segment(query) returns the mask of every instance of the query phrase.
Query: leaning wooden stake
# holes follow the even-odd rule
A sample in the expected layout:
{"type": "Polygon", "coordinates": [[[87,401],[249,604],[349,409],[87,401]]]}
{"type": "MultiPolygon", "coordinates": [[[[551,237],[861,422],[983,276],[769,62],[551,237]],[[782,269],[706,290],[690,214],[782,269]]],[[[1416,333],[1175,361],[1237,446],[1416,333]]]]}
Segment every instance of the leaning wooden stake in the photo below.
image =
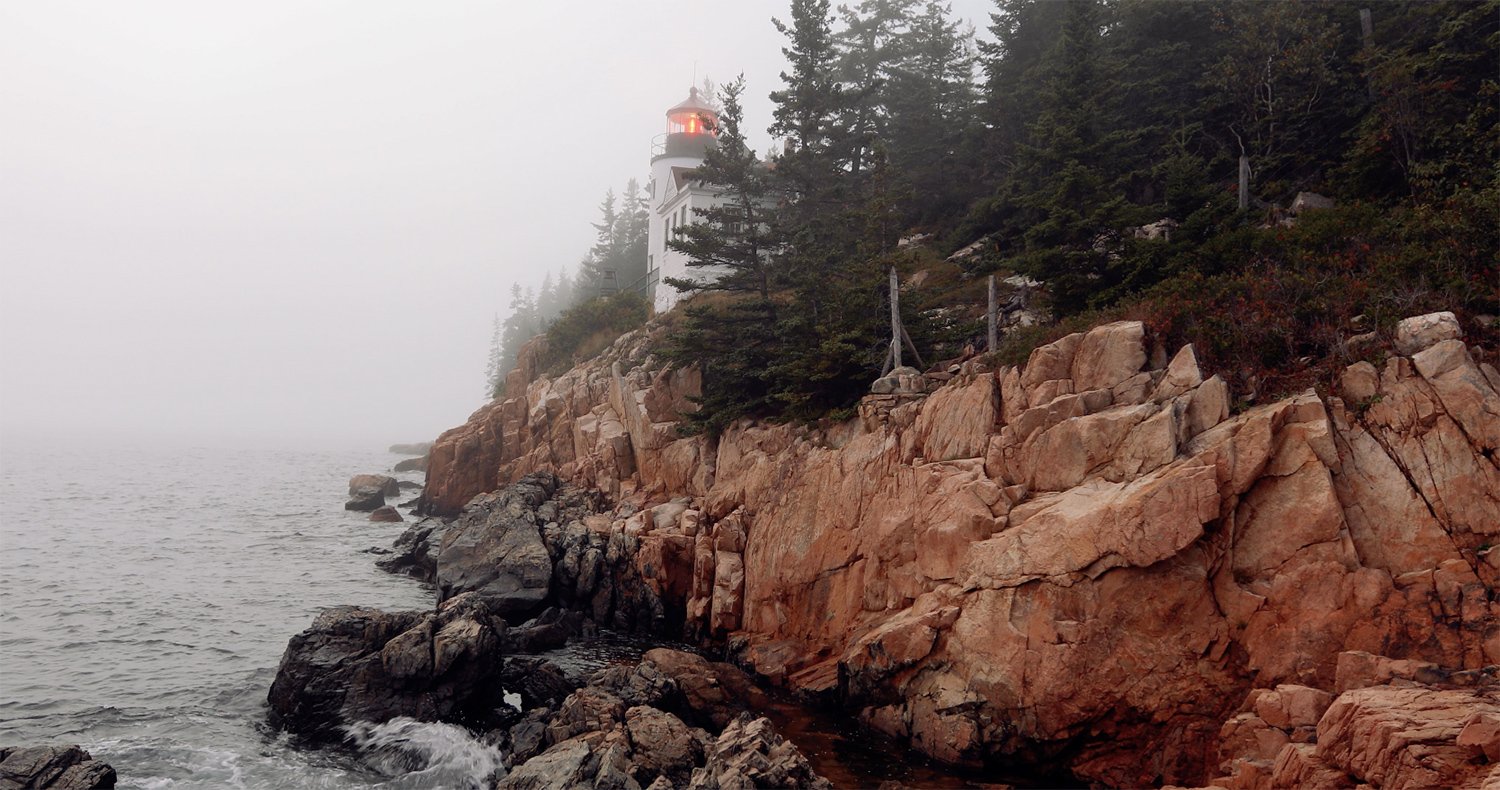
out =
{"type": "Polygon", "coordinates": [[[998,302],[996,277],[992,274],[988,279],[987,341],[987,352],[994,353],[997,345],[997,336],[998,302]]]}
{"type": "Polygon", "coordinates": [[[921,357],[909,335],[902,325],[900,331],[902,339],[908,351],[910,351],[919,369],[926,369],[925,363],[921,357]]]}
{"type": "Polygon", "coordinates": [[[900,321],[898,279],[895,268],[891,267],[889,271],[890,306],[891,330],[892,334],[891,345],[891,357],[894,369],[902,366],[901,346],[902,330],[900,321]]]}

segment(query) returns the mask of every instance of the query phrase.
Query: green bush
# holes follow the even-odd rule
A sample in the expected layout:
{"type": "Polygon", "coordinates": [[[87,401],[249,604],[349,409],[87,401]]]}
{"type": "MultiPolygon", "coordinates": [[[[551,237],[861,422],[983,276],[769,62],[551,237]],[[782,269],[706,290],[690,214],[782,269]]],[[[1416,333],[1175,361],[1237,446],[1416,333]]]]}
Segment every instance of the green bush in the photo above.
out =
{"type": "Polygon", "coordinates": [[[597,355],[622,335],[644,324],[650,315],[650,305],[644,297],[634,292],[625,292],[605,297],[598,297],[566,310],[546,331],[547,345],[540,367],[555,375],[563,372],[577,363],[597,355]]]}

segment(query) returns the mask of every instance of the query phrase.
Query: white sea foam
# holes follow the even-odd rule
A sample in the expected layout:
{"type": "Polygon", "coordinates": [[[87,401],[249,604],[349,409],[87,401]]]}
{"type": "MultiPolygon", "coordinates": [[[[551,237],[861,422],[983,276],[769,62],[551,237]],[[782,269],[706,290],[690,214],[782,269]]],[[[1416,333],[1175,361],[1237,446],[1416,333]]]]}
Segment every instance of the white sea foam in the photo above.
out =
{"type": "Polygon", "coordinates": [[[503,754],[497,746],[484,743],[462,727],[443,723],[420,722],[407,717],[398,717],[387,722],[376,724],[359,722],[346,728],[347,740],[357,749],[364,762],[377,772],[393,778],[388,787],[428,787],[487,788],[497,778],[504,775],[503,754]]]}

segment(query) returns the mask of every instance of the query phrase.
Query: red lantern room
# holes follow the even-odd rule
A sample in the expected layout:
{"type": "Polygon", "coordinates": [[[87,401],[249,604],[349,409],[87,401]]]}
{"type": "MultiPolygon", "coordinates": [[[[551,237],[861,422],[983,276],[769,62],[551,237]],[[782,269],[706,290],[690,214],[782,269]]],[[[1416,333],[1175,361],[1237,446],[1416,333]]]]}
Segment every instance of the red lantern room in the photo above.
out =
{"type": "Polygon", "coordinates": [[[669,122],[667,133],[653,140],[653,161],[666,157],[691,157],[701,159],[710,145],[715,142],[717,119],[716,112],[704,99],[697,88],[692,88],[687,99],[668,110],[666,114],[669,122]]]}
{"type": "Polygon", "coordinates": [[[697,88],[690,88],[689,98],[668,110],[666,114],[669,120],[668,133],[694,135],[714,133],[716,122],[716,112],[702,98],[697,88]]]}

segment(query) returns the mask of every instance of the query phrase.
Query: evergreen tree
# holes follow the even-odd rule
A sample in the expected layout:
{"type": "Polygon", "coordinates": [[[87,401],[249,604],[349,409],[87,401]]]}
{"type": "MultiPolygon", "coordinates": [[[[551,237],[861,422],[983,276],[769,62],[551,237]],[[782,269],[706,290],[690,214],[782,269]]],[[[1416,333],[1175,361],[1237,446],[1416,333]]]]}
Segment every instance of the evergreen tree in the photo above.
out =
{"type": "Polygon", "coordinates": [[[486,395],[490,398],[498,397],[503,386],[505,374],[508,370],[505,361],[502,334],[502,325],[498,313],[493,316],[490,348],[486,372],[486,395]]]}
{"type": "Polygon", "coordinates": [[[1068,3],[1057,43],[1044,64],[1045,85],[1038,99],[1039,112],[1019,150],[1010,232],[1001,244],[1019,250],[1017,264],[1048,284],[1056,312],[1064,315],[1086,308],[1090,295],[1108,285],[1104,280],[1124,201],[1110,192],[1114,137],[1105,126],[1100,89],[1100,6],[1096,0],[1078,0],[1068,3]]]}
{"type": "Polygon", "coordinates": [[[769,172],[749,147],[742,128],[744,79],[740,78],[722,88],[717,143],[706,152],[703,163],[692,176],[715,191],[715,206],[695,211],[696,221],[682,227],[677,237],[667,241],[671,248],[688,256],[688,266],[707,275],[700,278],[666,280],[665,285],[689,292],[722,291],[740,299],[688,305],[681,327],[672,335],[671,357],[701,365],[704,381],[699,411],[689,417],[698,427],[716,433],[743,415],[766,413],[773,386],[768,374],[779,348],[766,216],[771,200],[769,172]]]}
{"type": "Polygon", "coordinates": [[[536,314],[536,298],[528,288],[525,292],[518,283],[512,285],[508,314],[502,325],[500,343],[502,350],[499,374],[501,380],[515,366],[520,349],[529,339],[539,332],[538,322],[536,314]]]}
{"type": "Polygon", "coordinates": [[[1345,169],[1358,192],[1388,196],[1415,195],[1439,200],[1468,187],[1480,188],[1495,183],[1495,151],[1500,148],[1500,1],[1458,4],[1409,2],[1382,4],[1374,10],[1374,41],[1357,58],[1372,104],[1358,125],[1345,169]]]}
{"type": "Polygon", "coordinates": [[[621,277],[620,288],[629,288],[646,275],[648,267],[648,243],[649,221],[648,201],[637,180],[633,178],[626,183],[618,221],[620,239],[617,264],[621,277]]]}
{"type": "Polygon", "coordinates": [[[583,278],[591,283],[595,292],[602,286],[606,272],[615,272],[617,279],[623,246],[622,231],[619,214],[616,209],[616,197],[612,188],[607,191],[599,206],[600,220],[592,224],[596,234],[595,243],[590,249],[580,273],[583,278]]]}
{"type": "Polygon", "coordinates": [[[1235,156],[1249,156],[1258,195],[1274,200],[1287,199],[1316,180],[1321,163],[1335,158],[1342,145],[1340,138],[1352,123],[1353,105],[1344,100],[1351,85],[1336,67],[1340,33],[1328,15],[1343,6],[1288,2],[1241,2],[1227,3],[1216,16],[1220,57],[1205,74],[1206,85],[1212,92],[1208,127],[1235,156]]]}

